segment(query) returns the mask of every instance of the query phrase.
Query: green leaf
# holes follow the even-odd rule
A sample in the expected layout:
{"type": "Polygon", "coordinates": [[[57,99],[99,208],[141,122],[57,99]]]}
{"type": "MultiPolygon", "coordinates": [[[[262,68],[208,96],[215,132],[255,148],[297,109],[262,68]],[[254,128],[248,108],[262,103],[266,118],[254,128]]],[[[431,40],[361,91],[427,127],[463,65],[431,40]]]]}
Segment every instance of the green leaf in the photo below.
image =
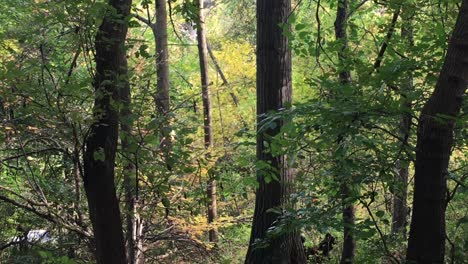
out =
{"type": "Polygon", "coordinates": [[[93,159],[96,161],[105,161],[105,154],[104,149],[100,148],[96,150],[95,150],[93,154],[93,159]]]}
{"type": "Polygon", "coordinates": [[[378,211],[377,213],[376,211],[376,216],[380,218],[384,217],[385,216],[385,212],[383,211],[378,211]]]}
{"type": "Polygon", "coordinates": [[[161,201],[164,207],[166,208],[170,208],[171,204],[170,200],[166,197],[163,197],[161,201]]]}
{"type": "Polygon", "coordinates": [[[297,31],[300,31],[306,28],[307,26],[308,25],[304,24],[300,23],[302,24],[298,24],[295,26],[295,30],[297,31]]]}

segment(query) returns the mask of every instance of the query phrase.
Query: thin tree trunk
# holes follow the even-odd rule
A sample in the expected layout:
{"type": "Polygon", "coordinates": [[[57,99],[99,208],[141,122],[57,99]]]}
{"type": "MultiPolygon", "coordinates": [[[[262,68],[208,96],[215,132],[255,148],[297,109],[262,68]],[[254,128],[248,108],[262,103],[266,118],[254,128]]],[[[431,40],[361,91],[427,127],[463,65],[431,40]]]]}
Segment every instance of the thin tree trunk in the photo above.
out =
{"type": "Polygon", "coordinates": [[[118,111],[114,105],[120,100],[119,95],[120,90],[128,85],[127,72],[127,64],[124,44],[128,27],[126,22],[131,6],[131,0],[112,0],[108,2],[117,12],[108,12],[98,30],[95,42],[96,54],[96,72],[94,82],[95,93],[94,114],[95,119],[90,128],[89,136],[86,140],[86,149],[84,155],[84,171],[83,180],[88,202],[90,217],[94,232],[97,263],[102,264],[122,264],[126,263],[126,258],[119,204],[116,194],[114,179],[114,172],[118,133],[118,111]]]}
{"type": "Polygon", "coordinates": [[[446,234],[445,227],[445,215],[447,186],[446,179],[453,141],[454,120],[460,112],[462,101],[468,85],[468,0],[463,0],[454,30],[450,39],[446,57],[434,91],[422,110],[418,125],[415,170],[415,181],[413,205],[413,211],[410,230],[407,254],[407,261],[414,263],[444,263],[446,234]]]}
{"type": "Polygon", "coordinates": [[[144,256],[142,250],[143,224],[138,211],[139,203],[137,191],[138,189],[138,177],[134,163],[136,158],[132,150],[131,152],[132,136],[131,134],[133,126],[133,122],[131,108],[131,95],[129,85],[126,85],[121,91],[121,95],[122,109],[120,115],[121,137],[121,145],[124,158],[123,162],[124,166],[123,172],[125,197],[126,223],[127,235],[126,239],[127,243],[127,255],[129,264],[139,264],[144,263],[144,256]]]}
{"type": "Polygon", "coordinates": [[[74,205],[74,209],[77,215],[76,216],[76,221],[78,225],[82,225],[83,223],[83,217],[82,212],[80,206],[82,197],[81,192],[81,184],[80,177],[81,179],[80,167],[81,165],[79,159],[80,159],[80,155],[78,151],[75,151],[73,155],[73,171],[75,198],[74,205]]]}
{"type": "Polygon", "coordinates": [[[169,93],[170,89],[169,72],[169,65],[168,60],[169,56],[168,49],[168,38],[167,19],[166,0],[155,0],[156,8],[156,21],[153,32],[154,33],[156,48],[156,57],[157,79],[157,84],[156,105],[158,110],[161,114],[166,115],[170,110],[170,97],[169,93]]]}
{"type": "MultiPolygon", "coordinates": [[[[245,262],[249,264],[258,263],[307,263],[306,258],[301,240],[297,231],[289,233],[270,239],[266,247],[256,247],[255,241],[267,239],[267,230],[274,226],[280,215],[268,210],[275,208],[284,208],[289,205],[289,197],[294,177],[293,172],[287,165],[286,155],[274,156],[265,148],[265,142],[271,141],[271,136],[277,135],[283,122],[278,121],[277,126],[266,131],[258,131],[257,140],[257,160],[271,164],[271,170],[257,171],[257,178],[259,186],[256,192],[256,198],[254,216],[249,246],[245,262]],[[266,177],[274,179],[267,183],[266,177]]],[[[291,68],[291,55],[288,45],[288,38],[282,34],[282,28],[278,25],[287,23],[287,19],[291,11],[291,0],[285,0],[272,1],[268,0],[257,0],[257,113],[258,117],[257,124],[257,130],[265,113],[287,107],[292,101],[291,68]]]]}
{"type": "MultiPolygon", "coordinates": [[[[407,156],[405,151],[402,151],[403,158],[397,161],[396,168],[397,171],[395,175],[394,184],[393,206],[392,215],[392,233],[397,234],[399,233],[406,237],[407,216],[408,212],[407,203],[408,181],[409,169],[409,157],[407,156]]],[[[402,139],[403,137],[402,148],[406,148],[410,134],[412,116],[411,113],[412,103],[409,94],[413,89],[413,78],[412,71],[408,71],[407,75],[404,80],[401,86],[401,108],[403,112],[400,119],[399,130],[402,139]]],[[[413,38],[412,13],[408,12],[408,7],[404,7],[402,17],[403,23],[401,33],[402,38],[408,48],[414,47],[413,38]]]]}
{"type": "Polygon", "coordinates": [[[170,91],[169,68],[169,64],[168,39],[167,18],[166,0],[155,0],[156,10],[156,23],[151,25],[151,26],[155,40],[156,48],[156,58],[157,80],[157,92],[155,98],[156,105],[159,115],[163,117],[163,121],[164,123],[161,130],[162,139],[161,146],[166,160],[166,164],[169,169],[171,168],[170,160],[169,159],[171,148],[171,128],[169,111],[170,113],[170,91]]]}
{"type": "MultiPolygon", "coordinates": [[[[207,42],[207,50],[210,57],[214,65],[216,70],[221,78],[223,82],[222,85],[227,85],[228,83],[228,81],[223,72],[209,44],[207,42]]],[[[237,102],[235,102],[235,103],[237,107],[237,102]]]]}
{"type": "MultiPolygon", "coordinates": [[[[396,166],[396,173],[394,177],[394,183],[392,217],[392,234],[400,234],[404,237],[406,237],[406,230],[408,210],[407,205],[408,180],[409,172],[409,162],[406,160],[398,160],[396,166]]],[[[402,125],[402,122],[407,122],[402,119],[400,125],[402,125]]]]}
{"type": "Polygon", "coordinates": [[[343,248],[340,262],[341,264],[348,263],[353,263],[354,261],[356,247],[356,243],[353,230],[355,225],[355,209],[354,205],[349,203],[348,199],[350,196],[350,192],[348,184],[344,183],[341,186],[342,209],[343,225],[343,238],[344,236],[343,244],[343,248]]]}
{"type": "MultiPolygon", "coordinates": [[[[206,36],[206,30],[203,0],[198,0],[198,11],[197,36],[199,55],[199,59],[201,78],[203,105],[204,131],[204,141],[205,147],[208,151],[212,147],[213,143],[212,124],[212,109],[210,89],[210,82],[208,72],[208,52],[206,36]]],[[[209,175],[206,192],[207,194],[208,204],[207,209],[208,223],[211,224],[216,220],[217,214],[216,179],[211,175],[209,175]]],[[[209,231],[209,238],[210,242],[218,242],[218,231],[216,227],[212,226],[209,231]]]]}
{"type": "MultiPolygon", "coordinates": [[[[349,201],[350,193],[350,188],[347,180],[343,180],[340,188],[341,192],[343,225],[343,248],[340,263],[353,263],[354,261],[356,243],[353,231],[355,223],[355,211],[354,204],[349,201]]],[[[340,62],[340,66],[344,68],[339,73],[339,79],[342,85],[349,85],[351,82],[351,74],[346,65],[348,58],[348,50],[347,27],[349,11],[349,5],[348,0],[338,0],[336,20],[334,24],[336,40],[340,42],[341,48],[338,53],[338,58],[340,62]]],[[[342,140],[343,136],[339,136],[338,143],[342,140]]]]}
{"type": "MultiPolygon", "coordinates": [[[[208,223],[211,224],[216,220],[217,216],[217,187],[216,182],[214,178],[214,175],[210,175],[208,180],[207,183],[207,188],[208,208],[207,213],[208,219],[208,223]]],[[[209,232],[209,241],[214,243],[218,242],[218,230],[216,226],[211,226],[209,232]]]]}
{"type": "Polygon", "coordinates": [[[166,162],[172,147],[170,133],[171,132],[169,111],[170,113],[170,87],[169,64],[168,38],[167,21],[167,15],[166,0],[155,0],[156,16],[156,22],[152,24],[150,17],[145,18],[137,14],[134,15],[136,19],[144,23],[151,28],[154,37],[155,45],[155,56],[156,76],[157,90],[154,96],[155,103],[158,114],[164,121],[160,132],[162,137],[161,147],[165,153],[166,162]]]}
{"type": "MultiPolygon", "coordinates": [[[[159,132],[162,139],[159,146],[162,150],[167,170],[172,170],[171,152],[172,148],[171,127],[170,102],[170,86],[169,63],[168,38],[167,19],[167,9],[166,0],[155,0],[156,18],[155,24],[150,21],[150,17],[145,18],[135,14],[136,18],[150,27],[154,36],[155,46],[155,56],[156,76],[157,90],[154,96],[154,100],[158,115],[162,121],[161,128],[159,132]]],[[[166,217],[169,217],[170,208],[166,208],[166,217]]]]}

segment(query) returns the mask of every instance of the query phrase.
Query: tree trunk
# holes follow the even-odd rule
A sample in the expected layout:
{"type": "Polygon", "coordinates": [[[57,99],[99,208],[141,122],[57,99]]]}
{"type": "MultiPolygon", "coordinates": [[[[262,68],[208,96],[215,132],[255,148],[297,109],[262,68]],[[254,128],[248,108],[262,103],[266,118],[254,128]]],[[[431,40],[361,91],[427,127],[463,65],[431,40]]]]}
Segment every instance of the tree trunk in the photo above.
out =
{"type": "Polygon", "coordinates": [[[407,261],[415,263],[444,263],[446,233],[445,228],[446,188],[446,178],[453,140],[454,120],[460,112],[463,97],[466,91],[468,83],[468,0],[463,0],[452,36],[449,41],[447,54],[434,91],[422,110],[418,124],[415,169],[415,181],[413,205],[413,211],[410,230],[407,254],[407,261]]]}
{"type": "MultiPolygon", "coordinates": [[[[394,182],[392,220],[392,234],[400,234],[406,237],[407,214],[408,214],[407,201],[409,167],[409,158],[405,151],[402,151],[403,158],[397,161],[396,166],[396,172],[394,182]]],[[[401,109],[403,113],[401,116],[399,127],[400,136],[403,140],[402,144],[402,148],[406,148],[407,146],[410,133],[412,118],[411,112],[412,104],[411,100],[409,96],[413,89],[413,78],[412,71],[408,71],[407,76],[405,77],[401,86],[401,109]]],[[[407,47],[410,48],[414,47],[413,37],[412,14],[408,11],[409,7],[403,7],[401,36],[407,47]]]]}
{"type": "MultiPolygon", "coordinates": [[[[211,224],[216,220],[217,216],[217,189],[216,182],[213,175],[212,177],[210,174],[208,181],[207,182],[207,188],[208,208],[207,213],[208,219],[208,223],[211,224]]],[[[209,241],[214,243],[218,242],[218,230],[216,226],[212,226],[210,230],[209,231],[209,241]]]]}
{"type": "Polygon", "coordinates": [[[128,85],[127,72],[127,64],[124,44],[128,26],[125,22],[130,10],[132,0],[110,0],[109,4],[116,12],[109,12],[105,17],[97,32],[95,43],[96,53],[96,72],[94,82],[95,93],[94,114],[94,122],[90,128],[89,136],[86,140],[86,149],[84,155],[84,171],[83,180],[88,202],[90,217],[94,232],[97,263],[102,264],[114,263],[119,264],[126,264],[126,258],[119,204],[116,194],[114,179],[115,158],[118,135],[118,111],[114,104],[120,100],[119,95],[120,90],[128,85]]]}
{"type": "Polygon", "coordinates": [[[131,109],[131,99],[130,86],[126,85],[121,91],[121,95],[122,109],[120,115],[121,137],[121,146],[124,157],[123,166],[123,171],[125,198],[125,206],[127,234],[126,238],[127,244],[127,255],[129,264],[139,264],[144,263],[144,257],[142,249],[143,243],[142,239],[143,223],[138,211],[139,210],[138,189],[138,177],[135,165],[136,158],[135,153],[131,150],[133,121],[131,109]]]}
{"type": "Polygon", "coordinates": [[[78,150],[75,150],[73,154],[73,172],[74,188],[75,196],[74,205],[74,209],[76,213],[76,217],[75,221],[79,224],[77,225],[83,225],[83,215],[80,206],[82,200],[81,187],[81,182],[82,168],[80,162],[80,156],[81,156],[78,150]]]}
{"type": "MultiPolygon", "coordinates": [[[[398,160],[396,166],[396,173],[394,178],[393,193],[392,227],[391,234],[400,234],[406,237],[407,214],[408,214],[407,201],[408,184],[409,166],[409,162],[406,160],[398,160]]],[[[400,125],[404,122],[407,122],[402,117],[400,125]]]]}
{"type": "Polygon", "coordinates": [[[156,23],[151,25],[151,26],[155,40],[156,48],[156,58],[157,80],[157,90],[155,98],[156,107],[160,116],[163,118],[163,125],[161,131],[162,140],[161,144],[161,148],[163,151],[166,164],[169,169],[171,168],[171,163],[169,159],[171,148],[171,129],[169,111],[170,113],[170,92],[169,69],[169,63],[168,40],[167,17],[166,0],[155,0],[156,10],[156,23]]]}
{"type": "MultiPolygon", "coordinates": [[[[343,229],[343,249],[340,262],[342,264],[354,262],[355,251],[356,243],[353,231],[355,224],[355,209],[353,203],[349,201],[350,193],[350,188],[346,179],[342,181],[340,189],[341,193],[342,205],[343,229]]],[[[349,11],[349,5],[348,0],[338,0],[336,20],[334,24],[336,40],[340,42],[341,48],[338,53],[338,57],[340,65],[344,69],[339,72],[339,79],[342,85],[349,85],[351,82],[351,72],[345,67],[348,59],[348,50],[347,27],[349,11]]],[[[342,140],[343,136],[339,136],[338,143],[342,140]]]]}
{"type": "MultiPolygon", "coordinates": [[[[307,263],[306,258],[301,240],[297,232],[288,233],[271,239],[266,247],[256,248],[255,242],[259,239],[267,239],[267,230],[274,226],[280,215],[267,210],[274,208],[285,208],[289,203],[289,196],[293,179],[293,171],[287,167],[286,155],[274,156],[265,148],[265,142],[271,141],[271,137],[279,133],[283,121],[278,121],[277,126],[266,131],[258,131],[257,140],[257,160],[271,164],[271,170],[257,171],[257,178],[259,186],[256,192],[255,210],[249,246],[245,262],[249,264],[258,263],[307,263]],[[265,177],[274,179],[267,183],[265,177]]],[[[282,30],[279,24],[287,23],[287,19],[291,11],[291,0],[280,0],[276,1],[266,0],[257,0],[257,113],[258,117],[257,124],[257,130],[265,113],[287,107],[292,101],[291,70],[291,55],[288,45],[288,39],[282,34],[282,30]]]]}
{"type": "Polygon", "coordinates": [[[157,84],[156,105],[158,109],[159,113],[166,115],[170,110],[170,97],[169,93],[170,89],[169,75],[168,50],[168,40],[167,19],[166,0],[155,0],[156,4],[156,21],[153,32],[154,33],[156,48],[156,57],[157,79],[157,84]]]}
{"type": "MultiPolygon", "coordinates": [[[[203,105],[204,131],[204,141],[205,147],[208,151],[212,147],[213,143],[212,126],[212,110],[210,90],[209,86],[210,82],[208,72],[208,52],[206,36],[206,29],[204,11],[204,0],[198,0],[198,11],[197,36],[199,55],[199,59],[201,78],[203,105]]],[[[211,175],[209,175],[206,192],[207,194],[208,204],[207,209],[208,223],[211,224],[214,222],[217,215],[216,179],[211,175]]],[[[211,227],[209,233],[209,238],[210,242],[218,242],[218,231],[216,227],[211,227]]]]}
{"type": "Polygon", "coordinates": [[[349,186],[345,182],[341,186],[342,209],[343,225],[343,248],[340,263],[343,264],[353,263],[355,254],[356,247],[356,243],[355,238],[353,232],[355,224],[355,206],[348,201],[350,194],[349,186]]]}

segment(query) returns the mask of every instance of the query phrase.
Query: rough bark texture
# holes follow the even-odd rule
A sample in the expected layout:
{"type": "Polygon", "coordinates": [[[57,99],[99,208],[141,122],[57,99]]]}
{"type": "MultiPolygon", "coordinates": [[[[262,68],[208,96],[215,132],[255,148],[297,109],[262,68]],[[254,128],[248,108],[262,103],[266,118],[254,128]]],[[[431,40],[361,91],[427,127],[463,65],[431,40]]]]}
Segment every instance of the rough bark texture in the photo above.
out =
{"type": "MultiPolygon", "coordinates": [[[[203,106],[204,130],[204,139],[205,147],[208,151],[212,147],[213,143],[212,124],[212,109],[210,89],[210,83],[208,71],[208,52],[204,11],[204,0],[199,0],[198,3],[199,14],[198,12],[197,36],[199,55],[199,59],[201,78],[203,106]]],[[[216,180],[210,176],[207,182],[207,190],[206,190],[208,201],[207,211],[208,223],[211,224],[214,222],[217,215],[216,180]]],[[[209,232],[209,238],[210,242],[218,242],[218,231],[216,227],[212,227],[209,232]]]]}
{"type": "Polygon", "coordinates": [[[131,4],[131,0],[111,0],[108,5],[116,10],[113,12],[108,12],[98,30],[95,42],[96,54],[96,73],[94,83],[95,92],[94,113],[95,120],[90,129],[89,135],[86,141],[86,149],[84,155],[84,185],[88,201],[89,211],[94,233],[97,263],[104,264],[113,263],[117,264],[126,263],[126,258],[119,204],[116,194],[114,179],[115,158],[118,134],[118,111],[115,107],[115,102],[119,102],[119,91],[128,84],[127,77],[127,64],[124,43],[127,31],[127,23],[123,22],[129,14],[131,4]]]}
{"type": "Polygon", "coordinates": [[[407,259],[410,263],[444,263],[446,233],[445,228],[446,188],[446,178],[453,140],[454,118],[459,114],[463,97],[466,91],[468,83],[468,0],[463,0],[454,30],[450,39],[446,57],[434,91],[422,110],[419,121],[417,135],[417,143],[415,169],[415,181],[412,217],[408,244],[407,259]]]}
{"type": "MultiPolygon", "coordinates": [[[[398,160],[396,166],[396,172],[394,180],[394,188],[392,218],[392,234],[400,234],[406,237],[406,231],[408,210],[407,205],[408,180],[409,170],[409,158],[405,151],[402,151],[402,159],[398,160]]],[[[412,118],[411,112],[412,104],[411,100],[408,95],[413,89],[413,78],[412,71],[408,71],[401,86],[401,108],[403,112],[400,119],[399,130],[400,136],[403,140],[402,144],[402,148],[406,148],[410,134],[412,118]]],[[[413,39],[412,12],[408,7],[403,7],[402,18],[402,24],[401,35],[407,47],[410,48],[414,46],[413,39]]]]}
{"type": "MultiPolygon", "coordinates": [[[[353,204],[349,202],[350,191],[347,180],[343,180],[340,188],[341,192],[343,225],[343,248],[340,263],[353,263],[355,254],[355,249],[356,245],[355,238],[353,234],[353,228],[355,224],[355,209],[353,204]]],[[[347,0],[339,0],[338,3],[336,19],[334,23],[335,35],[336,40],[340,42],[341,48],[338,53],[338,58],[342,68],[339,72],[339,79],[342,85],[349,85],[351,82],[351,75],[350,71],[346,69],[346,62],[348,59],[347,21],[348,21],[349,4],[347,0]]],[[[340,143],[342,136],[340,136],[337,143],[340,143]]]]}
{"type": "MultiPolygon", "coordinates": [[[[289,196],[293,179],[293,171],[287,167],[286,156],[272,156],[265,148],[264,142],[270,140],[271,136],[278,134],[282,123],[278,122],[276,128],[260,132],[257,137],[257,160],[270,163],[272,168],[270,171],[258,171],[258,176],[259,187],[256,192],[256,199],[254,217],[249,246],[245,263],[306,263],[305,253],[299,236],[297,232],[290,233],[271,239],[268,246],[264,248],[256,248],[255,243],[257,239],[266,239],[267,230],[272,227],[279,217],[278,213],[266,212],[270,209],[285,207],[289,202],[289,196]],[[267,183],[264,176],[271,173],[278,179],[267,183]]],[[[292,100],[291,71],[291,55],[288,45],[288,39],[282,34],[282,30],[279,24],[286,23],[291,10],[291,0],[280,0],[276,1],[266,0],[257,0],[257,111],[258,119],[257,124],[261,123],[264,114],[272,110],[278,110],[287,106],[292,100]]]]}

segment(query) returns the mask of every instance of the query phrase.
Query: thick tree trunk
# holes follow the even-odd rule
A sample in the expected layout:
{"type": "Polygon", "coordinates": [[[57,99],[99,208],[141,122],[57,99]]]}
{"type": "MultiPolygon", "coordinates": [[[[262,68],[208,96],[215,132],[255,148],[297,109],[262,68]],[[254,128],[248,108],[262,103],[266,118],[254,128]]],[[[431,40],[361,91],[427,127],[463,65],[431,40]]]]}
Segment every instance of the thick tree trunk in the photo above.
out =
{"type": "MultiPolygon", "coordinates": [[[[268,230],[281,215],[267,210],[274,208],[285,208],[289,203],[289,196],[293,179],[293,171],[287,167],[286,156],[274,156],[265,149],[265,142],[269,141],[272,136],[279,133],[282,122],[278,122],[276,127],[265,131],[261,131],[257,136],[257,160],[271,164],[271,170],[258,171],[257,176],[259,184],[256,194],[255,210],[249,246],[245,262],[249,264],[258,263],[306,263],[306,258],[301,240],[297,232],[288,233],[281,236],[272,238],[267,247],[256,248],[255,242],[259,239],[266,239],[268,230]],[[264,181],[266,177],[274,179],[269,182],[264,181]]],[[[257,0],[257,113],[258,117],[257,128],[262,121],[263,115],[269,111],[276,110],[286,107],[292,102],[291,69],[291,55],[288,45],[288,39],[282,34],[282,30],[279,24],[286,23],[291,10],[291,0],[280,0],[276,1],[266,0],[257,0]]]]}
{"type": "Polygon", "coordinates": [[[463,0],[452,36],[449,41],[447,53],[435,90],[423,108],[418,125],[415,170],[415,181],[413,205],[413,211],[410,229],[407,256],[408,261],[422,264],[429,263],[444,263],[446,234],[445,230],[446,186],[446,179],[453,141],[454,119],[459,114],[463,97],[466,91],[468,83],[468,0],[463,0]]]}
{"type": "MultiPolygon", "coordinates": [[[[198,9],[199,9],[197,25],[197,36],[199,55],[199,59],[201,78],[203,106],[204,130],[204,139],[205,147],[208,151],[212,147],[213,143],[212,124],[212,109],[210,89],[210,83],[208,71],[208,51],[206,35],[206,29],[204,11],[204,0],[198,0],[198,9]]],[[[210,175],[207,184],[207,188],[206,190],[208,202],[207,210],[208,222],[210,225],[214,222],[217,215],[216,180],[210,175]]],[[[218,231],[216,227],[211,227],[209,233],[209,238],[210,242],[218,242],[218,231]]]]}
{"type": "MultiPolygon", "coordinates": [[[[406,237],[407,216],[408,212],[407,203],[408,181],[409,169],[409,161],[410,157],[407,156],[405,151],[402,151],[403,158],[397,161],[396,168],[396,172],[394,180],[393,208],[392,213],[392,234],[401,234],[406,237]]],[[[403,140],[402,144],[402,148],[406,148],[410,134],[412,118],[411,112],[412,104],[409,94],[413,89],[413,78],[412,71],[408,71],[407,76],[405,77],[401,86],[401,108],[403,112],[401,116],[399,127],[400,136],[403,140]]],[[[410,48],[414,46],[413,39],[412,12],[409,12],[409,7],[403,7],[401,36],[407,47],[410,48]]]]}
{"type": "MultiPolygon", "coordinates": [[[[353,233],[355,222],[355,209],[353,204],[349,201],[350,191],[347,180],[343,180],[340,188],[341,192],[343,225],[343,248],[340,263],[344,264],[347,263],[353,263],[354,261],[356,242],[353,233]]],[[[342,85],[349,85],[351,82],[351,72],[345,67],[348,56],[348,50],[347,27],[349,11],[349,5],[348,0],[338,0],[336,20],[334,24],[336,40],[340,42],[341,48],[338,53],[338,58],[340,62],[340,66],[344,68],[339,72],[339,79],[342,85]]],[[[342,136],[340,136],[337,143],[340,143],[342,136]]]]}
{"type": "Polygon", "coordinates": [[[128,85],[127,74],[127,64],[124,44],[127,31],[126,17],[128,17],[132,0],[110,0],[109,4],[116,12],[108,12],[98,30],[95,42],[96,52],[96,73],[94,82],[95,92],[94,115],[95,121],[91,126],[89,135],[86,141],[86,149],[84,155],[84,185],[88,201],[89,211],[94,233],[97,263],[102,264],[114,263],[119,264],[126,264],[126,258],[119,204],[116,194],[114,179],[115,158],[118,135],[118,111],[114,104],[120,100],[119,95],[120,90],[128,85]]]}

